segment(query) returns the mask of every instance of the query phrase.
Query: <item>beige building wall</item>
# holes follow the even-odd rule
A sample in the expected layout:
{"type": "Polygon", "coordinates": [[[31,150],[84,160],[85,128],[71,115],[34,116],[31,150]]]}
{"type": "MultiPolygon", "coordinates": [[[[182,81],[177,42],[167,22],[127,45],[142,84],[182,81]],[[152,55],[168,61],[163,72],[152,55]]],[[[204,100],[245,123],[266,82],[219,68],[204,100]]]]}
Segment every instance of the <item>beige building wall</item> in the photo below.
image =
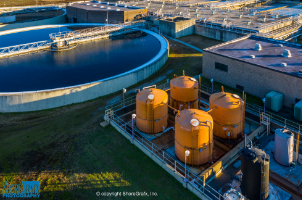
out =
{"type": "Polygon", "coordinates": [[[133,21],[137,19],[140,19],[140,16],[147,13],[147,9],[135,9],[127,11],[120,11],[110,10],[106,11],[88,10],[77,8],[73,8],[75,7],[68,6],[67,9],[67,14],[68,22],[72,23],[74,18],[77,20],[77,23],[107,23],[106,19],[108,18],[109,23],[123,23],[129,21],[133,21]]]}
{"type": "Polygon", "coordinates": [[[203,76],[207,78],[213,78],[214,80],[230,86],[236,89],[236,84],[244,87],[244,91],[260,98],[264,98],[266,94],[273,90],[284,94],[284,105],[292,108],[296,102],[296,98],[298,99],[302,99],[302,78],[286,74],[259,66],[248,63],[219,55],[214,54],[210,52],[204,51],[203,54],[203,63],[202,68],[203,72],[203,76]],[[228,65],[228,72],[220,71],[222,70],[215,69],[215,61],[223,64],[228,65]]]}

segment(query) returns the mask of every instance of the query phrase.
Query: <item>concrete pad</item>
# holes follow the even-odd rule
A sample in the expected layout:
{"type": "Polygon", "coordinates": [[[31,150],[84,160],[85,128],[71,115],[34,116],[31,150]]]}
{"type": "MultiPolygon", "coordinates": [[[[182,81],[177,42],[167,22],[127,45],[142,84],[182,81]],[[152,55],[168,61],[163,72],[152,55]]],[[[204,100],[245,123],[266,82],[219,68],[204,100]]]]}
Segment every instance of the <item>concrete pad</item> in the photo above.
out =
{"type": "Polygon", "coordinates": [[[109,122],[108,121],[104,121],[99,124],[103,127],[105,127],[109,125],[109,122]]]}
{"type": "MultiPolygon", "coordinates": [[[[273,188],[275,188],[273,189],[277,192],[278,198],[278,200],[287,200],[291,199],[291,195],[282,189],[272,183],[270,183],[270,191],[272,187],[273,188]]],[[[272,200],[271,198],[270,200],[272,200]]]]}
{"type": "MultiPolygon", "coordinates": [[[[281,165],[276,162],[273,156],[274,148],[274,141],[271,141],[265,146],[263,150],[270,156],[270,170],[271,170],[282,177],[288,180],[294,184],[298,186],[301,182],[302,180],[302,175],[301,170],[302,172],[302,166],[298,164],[297,164],[294,166],[290,167],[286,167],[281,165]]],[[[299,160],[301,159],[302,155],[299,155],[299,160]]]]}

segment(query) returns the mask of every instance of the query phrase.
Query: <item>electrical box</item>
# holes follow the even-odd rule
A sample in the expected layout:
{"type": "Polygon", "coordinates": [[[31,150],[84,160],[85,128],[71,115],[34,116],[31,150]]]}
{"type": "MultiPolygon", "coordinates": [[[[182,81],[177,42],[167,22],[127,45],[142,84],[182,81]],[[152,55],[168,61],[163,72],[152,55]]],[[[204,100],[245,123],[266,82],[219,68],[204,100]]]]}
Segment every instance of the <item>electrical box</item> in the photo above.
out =
{"type": "Polygon", "coordinates": [[[266,96],[265,100],[265,104],[266,108],[270,109],[276,112],[278,112],[282,109],[283,105],[283,101],[284,95],[282,93],[274,92],[276,91],[273,91],[269,92],[266,96]]]}

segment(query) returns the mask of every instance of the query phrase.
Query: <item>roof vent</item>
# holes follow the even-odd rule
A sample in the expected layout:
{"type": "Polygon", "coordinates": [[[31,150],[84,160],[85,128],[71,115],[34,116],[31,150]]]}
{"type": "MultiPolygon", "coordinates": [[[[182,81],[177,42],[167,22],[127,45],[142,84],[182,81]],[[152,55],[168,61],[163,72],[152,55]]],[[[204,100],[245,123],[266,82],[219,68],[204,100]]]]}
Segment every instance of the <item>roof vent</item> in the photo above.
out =
{"type": "Polygon", "coordinates": [[[242,18],[242,15],[239,15],[239,18],[242,18]]]}
{"type": "Polygon", "coordinates": [[[232,97],[239,99],[240,97],[236,94],[232,94],[232,97]]]}
{"type": "Polygon", "coordinates": [[[106,9],[111,9],[111,7],[107,7],[106,9]]]}
{"type": "Polygon", "coordinates": [[[302,70],[298,70],[300,71],[298,72],[302,74],[302,70]]]}
{"type": "Polygon", "coordinates": [[[93,7],[96,7],[98,5],[93,5],[93,7]]]}
{"type": "Polygon", "coordinates": [[[120,9],[116,9],[115,11],[120,11],[120,9]]]}
{"type": "Polygon", "coordinates": [[[108,6],[110,3],[111,2],[107,2],[108,6]]]}
{"type": "Polygon", "coordinates": [[[151,100],[155,99],[154,98],[154,96],[155,95],[152,94],[148,95],[148,99],[151,100]]]}
{"type": "Polygon", "coordinates": [[[260,51],[262,50],[261,44],[257,43],[256,42],[254,49],[260,51]]]}
{"type": "Polygon", "coordinates": [[[91,5],[87,3],[86,5],[91,5]]]}
{"type": "Polygon", "coordinates": [[[286,67],[287,65],[287,63],[281,63],[281,66],[286,67]]]}
{"type": "Polygon", "coordinates": [[[283,45],[282,44],[278,44],[279,47],[283,47],[283,45]]]}
{"type": "Polygon", "coordinates": [[[283,51],[283,52],[282,56],[287,57],[291,57],[291,53],[290,50],[286,49],[283,51]]]}
{"type": "Polygon", "coordinates": [[[263,18],[262,21],[265,22],[266,22],[266,18],[263,18]]]}
{"type": "Polygon", "coordinates": [[[100,6],[100,8],[104,8],[104,6],[100,6]]]}
{"type": "Polygon", "coordinates": [[[251,23],[251,21],[249,21],[248,20],[247,25],[250,25],[251,23]]]}
{"type": "Polygon", "coordinates": [[[190,121],[191,125],[195,127],[199,125],[199,121],[196,119],[191,119],[190,121]]]}
{"type": "Polygon", "coordinates": [[[253,59],[255,58],[255,55],[250,55],[249,57],[253,59]]]}

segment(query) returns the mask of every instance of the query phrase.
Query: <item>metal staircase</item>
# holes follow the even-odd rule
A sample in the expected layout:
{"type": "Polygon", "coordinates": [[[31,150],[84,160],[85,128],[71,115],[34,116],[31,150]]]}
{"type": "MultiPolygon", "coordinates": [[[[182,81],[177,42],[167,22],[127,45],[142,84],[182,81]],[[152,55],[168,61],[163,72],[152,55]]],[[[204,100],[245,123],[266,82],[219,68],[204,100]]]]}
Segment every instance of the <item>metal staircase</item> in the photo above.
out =
{"type": "Polygon", "coordinates": [[[267,128],[267,136],[270,132],[270,120],[271,122],[270,117],[270,115],[263,112],[263,113],[260,114],[260,126],[261,124],[266,126],[267,128]]]}
{"type": "Polygon", "coordinates": [[[264,35],[264,36],[268,38],[279,39],[283,39],[291,35],[299,30],[302,26],[302,24],[296,19],[297,20],[293,20],[292,24],[277,29],[269,32],[264,35]]]}

